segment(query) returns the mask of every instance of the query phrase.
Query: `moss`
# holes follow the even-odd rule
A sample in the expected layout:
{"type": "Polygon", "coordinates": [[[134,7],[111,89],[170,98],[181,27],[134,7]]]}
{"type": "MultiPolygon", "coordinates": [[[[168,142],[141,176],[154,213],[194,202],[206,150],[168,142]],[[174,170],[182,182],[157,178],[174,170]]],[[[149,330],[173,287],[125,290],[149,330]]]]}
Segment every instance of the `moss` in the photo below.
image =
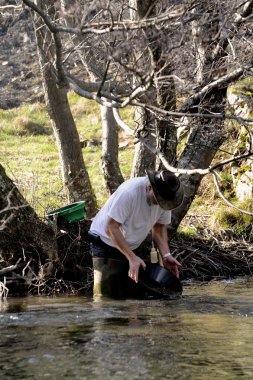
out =
{"type": "Polygon", "coordinates": [[[197,229],[195,227],[187,226],[180,226],[178,231],[177,236],[179,239],[186,240],[192,240],[190,239],[194,238],[198,237],[197,229]]]}

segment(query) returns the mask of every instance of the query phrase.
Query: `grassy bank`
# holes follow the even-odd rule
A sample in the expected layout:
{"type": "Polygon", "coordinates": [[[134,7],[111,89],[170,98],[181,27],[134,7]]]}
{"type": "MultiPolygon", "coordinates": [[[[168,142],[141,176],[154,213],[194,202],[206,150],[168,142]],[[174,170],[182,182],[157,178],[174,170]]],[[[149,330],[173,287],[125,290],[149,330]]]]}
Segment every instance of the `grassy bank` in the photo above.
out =
{"type": "MultiPolygon", "coordinates": [[[[7,110],[0,110],[0,161],[10,178],[12,178],[25,197],[42,218],[48,210],[62,206],[68,203],[66,193],[62,184],[57,147],[46,108],[44,104],[28,104],[15,109],[7,110]]],[[[79,97],[74,94],[70,94],[69,99],[72,111],[80,136],[80,141],[88,141],[92,143],[83,148],[84,160],[89,173],[91,182],[96,194],[99,206],[103,204],[108,195],[103,185],[102,173],[100,164],[101,148],[101,122],[99,106],[94,102],[79,97]]],[[[120,140],[119,161],[123,175],[127,178],[130,174],[133,155],[133,144],[129,144],[125,149],[126,137],[120,131],[120,140]]],[[[132,110],[125,110],[123,116],[130,118],[132,110]]]]}
{"type": "MultiPolygon", "coordinates": [[[[0,161],[10,178],[12,178],[27,200],[41,217],[45,216],[46,212],[55,208],[62,207],[68,203],[67,196],[62,184],[57,147],[46,108],[44,104],[28,104],[18,108],[5,111],[0,109],[0,161]]],[[[192,236],[200,232],[204,233],[208,228],[218,232],[222,230],[233,230],[243,235],[244,232],[252,222],[252,217],[246,216],[227,206],[218,195],[210,177],[206,176],[202,181],[198,194],[193,202],[186,219],[182,225],[185,235],[192,236]]],[[[100,108],[95,102],[89,101],[72,93],[69,97],[71,108],[77,127],[81,141],[91,142],[83,150],[84,159],[98,202],[99,208],[103,205],[108,195],[104,187],[100,161],[101,151],[101,125],[100,108]]],[[[121,169],[125,178],[130,177],[134,148],[133,140],[126,136],[120,131],[120,139],[119,160],[121,169]]],[[[121,116],[134,126],[132,109],[125,109],[121,116]]],[[[228,178],[225,186],[231,187],[231,179],[228,178]]],[[[246,205],[246,209],[252,210],[252,206],[246,205]]],[[[225,178],[227,174],[225,172],[220,174],[225,178]]]]}

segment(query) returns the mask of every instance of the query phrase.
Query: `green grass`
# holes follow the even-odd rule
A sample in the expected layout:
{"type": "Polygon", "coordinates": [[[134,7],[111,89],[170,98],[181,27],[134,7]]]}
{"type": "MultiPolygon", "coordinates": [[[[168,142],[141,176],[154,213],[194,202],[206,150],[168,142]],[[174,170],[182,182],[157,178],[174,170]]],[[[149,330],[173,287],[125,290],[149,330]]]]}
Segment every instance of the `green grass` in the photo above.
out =
{"type": "MultiPolygon", "coordinates": [[[[38,214],[42,217],[50,210],[64,206],[68,203],[67,194],[62,182],[57,147],[46,108],[44,104],[32,104],[9,110],[0,110],[0,161],[9,176],[15,183],[19,189],[38,214]]],[[[213,183],[211,176],[207,176],[202,179],[201,185],[189,211],[190,214],[203,216],[209,225],[212,224],[221,229],[227,228],[227,223],[233,221],[233,217],[237,218],[237,223],[243,232],[250,220],[239,221],[239,215],[234,216],[227,213],[227,208],[218,196],[213,183]],[[221,213],[215,215],[214,211],[221,208],[221,213]]],[[[101,118],[99,105],[71,93],[69,99],[72,112],[81,140],[96,140],[101,143],[102,138],[101,118]]],[[[83,156],[93,189],[96,195],[99,208],[103,205],[108,196],[104,184],[101,166],[101,144],[97,146],[90,146],[83,148],[83,156]]],[[[124,135],[124,131],[119,131],[120,146],[128,145],[119,149],[119,162],[122,173],[125,179],[129,178],[131,172],[134,150],[133,138],[124,135]]],[[[135,127],[133,111],[130,107],[121,111],[121,116],[131,127],[135,127]]],[[[224,191],[231,188],[231,178],[225,170],[221,175],[221,184],[224,191]]],[[[185,235],[195,235],[195,230],[185,225],[182,231],[185,235]]]]}
{"type": "MultiPolygon", "coordinates": [[[[7,174],[15,183],[24,196],[40,216],[44,217],[49,210],[68,204],[67,195],[62,183],[57,149],[47,110],[44,104],[32,104],[9,110],[0,110],[0,161],[5,169],[7,174]]],[[[102,138],[100,109],[98,104],[80,97],[72,92],[69,96],[69,100],[74,119],[80,136],[80,140],[98,140],[100,143],[102,138]]],[[[108,195],[104,186],[101,165],[101,145],[87,147],[83,149],[84,160],[96,195],[99,207],[104,203],[108,195]]],[[[128,147],[119,151],[119,161],[122,172],[126,179],[130,176],[134,147],[131,143],[128,147]]],[[[132,118],[132,109],[126,109],[121,115],[125,118],[132,118]]],[[[125,137],[120,133],[122,143],[125,137]]]]}
{"type": "MultiPolygon", "coordinates": [[[[237,209],[233,208],[226,207],[225,205],[221,205],[218,210],[214,213],[213,218],[214,222],[218,229],[229,230],[233,231],[236,235],[241,236],[246,235],[248,229],[251,228],[253,221],[253,216],[242,212],[237,209]]],[[[234,205],[241,209],[251,212],[253,209],[251,200],[246,200],[244,201],[233,201],[234,205]]]]}

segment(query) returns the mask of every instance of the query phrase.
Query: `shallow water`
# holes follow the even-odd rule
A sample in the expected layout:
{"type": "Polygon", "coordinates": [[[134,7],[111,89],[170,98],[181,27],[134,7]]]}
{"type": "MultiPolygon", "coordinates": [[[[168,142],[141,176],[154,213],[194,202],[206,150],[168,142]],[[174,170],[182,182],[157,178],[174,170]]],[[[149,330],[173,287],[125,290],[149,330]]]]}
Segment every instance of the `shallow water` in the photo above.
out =
{"type": "Polygon", "coordinates": [[[67,297],[49,298],[45,297],[9,298],[7,302],[0,304],[0,379],[36,379],[125,380],[177,379],[212,380],[253,379],[253,278],[230,281],[213,282],[205,285],[192,283],[184,286],[183,297],[172,300],[149,300],[145,301],[129,300],[125,301],[101,300],[79,297],[67,297]]]}

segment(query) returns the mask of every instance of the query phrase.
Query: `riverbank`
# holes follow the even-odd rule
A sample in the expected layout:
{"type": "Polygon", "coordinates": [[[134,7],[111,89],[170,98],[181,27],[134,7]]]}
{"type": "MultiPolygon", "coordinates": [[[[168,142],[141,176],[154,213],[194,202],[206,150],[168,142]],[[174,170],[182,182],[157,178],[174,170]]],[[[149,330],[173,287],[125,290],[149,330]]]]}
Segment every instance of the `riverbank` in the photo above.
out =
{"type": "MultiPolygon", "coordinates": [[[[18,296],[35,295],[90,295],[92,292],[93,280],[92,263],[87,235],[91,221],[83,220],[65,226],[55,231],[55,237],[58,249],[58,260],[49,276],[42,276],[49,263],[38,261],[34,268],[33,259],[38,253],[32,251],[33,247],[29,247],[29,241],[26,247],[21,247],[16,241],[12,247],[5,247],[6,254],[1,257],[5,259],[4,267],[9,269],[2,276],[0,270],[0,281],[5,280],[10,295],[18,296]]],[[[187,236],[181,232],[177,234],[170,243],[173,254],[182,265],[180,275],[181,282],[197,281],[206,282],[213,280],[230,279],[242,276],[253,275],[253,240],[251,234],[246,238],[233,237],[228,231],[218,235],[214,235],[206,229],[194,236],[187,236]]]]}

